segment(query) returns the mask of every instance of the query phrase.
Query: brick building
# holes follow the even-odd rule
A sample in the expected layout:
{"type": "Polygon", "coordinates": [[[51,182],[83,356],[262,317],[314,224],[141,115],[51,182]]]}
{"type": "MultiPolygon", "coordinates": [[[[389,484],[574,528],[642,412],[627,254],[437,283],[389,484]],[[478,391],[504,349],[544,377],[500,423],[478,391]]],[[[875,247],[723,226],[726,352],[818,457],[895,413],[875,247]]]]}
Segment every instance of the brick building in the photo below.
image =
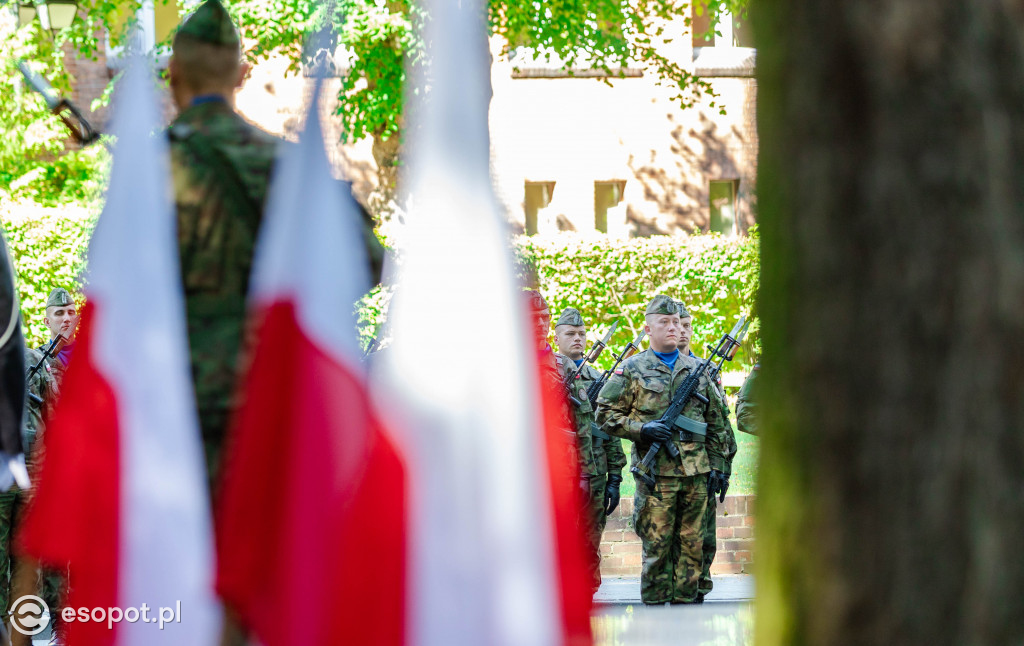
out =
{"type": "MultiPolygon", "coordinates": [[[[515,229],[530,234],[560,231],[602,232],[619,237],[711,230],[729,234],[743,233],[754,221],[757,146],[754,56],[744,25],[727,18],[712,42],[699,39],[680,21],[665,26],[665,33],[675,35],[658,50],[710,84],[717,108],[706,95],[692,107],[683,109],[670,88],[659,86],[651,74],[629,66],[604,79],[590,69],[566,72],[558,61],[547,63],[525,48],[513,49],[510,61],[499,56],[501,42],[493,42],[491,125],[492,173],[498,197],[515,229]]],[[[272,59],[256,66],[237,100],[241,113],[270,131],[290,137],[295,131],[308,85],[303,77],[285,76],[286,60],[272,59]]],[[[332,155],[341,172],[354,181],[357,196],[365,200],[378,179],[370,141],[336,147],[332,155]]],[[[102,90],[120,63],[117,51],[92,62],[69,56],[69,67],[76,80],[75,101],[85,108],[102,90]]],[[[177,21],[172,3],[140,15],[145,46],[160,41],[177,21]]],[[[703,31],[700,16],[693,16],[697,31],[703,31]]],[[[95,119],[102,125],[106,115],[100,112],[95,119]]]]}

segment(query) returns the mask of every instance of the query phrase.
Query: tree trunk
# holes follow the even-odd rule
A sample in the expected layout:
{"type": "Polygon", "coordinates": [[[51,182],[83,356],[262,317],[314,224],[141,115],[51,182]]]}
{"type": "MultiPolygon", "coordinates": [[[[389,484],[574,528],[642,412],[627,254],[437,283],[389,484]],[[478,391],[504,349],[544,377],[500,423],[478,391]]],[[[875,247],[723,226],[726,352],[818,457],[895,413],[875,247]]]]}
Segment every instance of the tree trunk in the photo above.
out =
{"type": "Polygon", "coordinates": [[[782,0],[754,7],[758,42],[760,147],[759,218],[762,238],[763,440],[760,466],[757,641],[758,645],[1024,644],[1024,560],[1020,553],[1024,535],[1024,6],[1020,2],[949,0],[856,1],[782,0]]]}

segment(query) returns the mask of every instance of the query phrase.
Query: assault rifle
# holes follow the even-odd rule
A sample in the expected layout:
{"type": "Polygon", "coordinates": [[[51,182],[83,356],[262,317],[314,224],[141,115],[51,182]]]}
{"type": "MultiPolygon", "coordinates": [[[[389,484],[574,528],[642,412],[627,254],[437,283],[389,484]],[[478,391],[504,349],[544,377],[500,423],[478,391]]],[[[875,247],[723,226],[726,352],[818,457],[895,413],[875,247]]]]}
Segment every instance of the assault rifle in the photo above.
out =
{"type": "Polygon", "coordinates": [[[618,366],[624,361],[640,350],[640,344],[647,333],[642,330],[638,335],[636,339],[628,344],[616,359],[613,365],[607,370],[602,375],[598,380],[593,383],[587,393],[587,396],[592,405],[595,405],[598,395],[600,391],[618,366]]]}
{"type": "MultiPolygon", "coordinates": [[[[715,347],[707,346],[712,353],[702,361],[697,370],[691,372],[678,387],[666,411],[657,421],[671,428],[676,427],[683,433],[694,434],[693,427],[682,420],[681,413],[691,398],[695,398],[703,404],[709,404],[709,399],[697,391],[701,375],[713,364],[714,357],[722,358],[719,366],[734,355],[740,344],[738,336],[745,323],[745,319],[741,318],[731,332],[723,335],[715,347]]],[[[674,442],[670,440],[664,443],[656,441],[652,444],[642,460],[630,469],[636,480],[643,482],[652,491],[656,483],[653,470],[656,459],[663,446],[673,458],[678,457],[679,451],[674,442]]]]}
{"type": "Polygon", "coordinates": [[[724,353],[718,353],[709,345],[706,347],[713,352],[712,357],[718,357],[718,363],[711,366],[708,373],[709,378],[713,381],[717,381],[725,362],[733,360],[741,345],[749,325],[749,322],[744,315],[736,325],[740,328],[734,339],[735,343],[726,348],[724,353]]]}
{"type": "MultiPolygon", "coordinates": [[[[32,380],[39,371],[47,359],[52,357],[61,350],[67,341],[63,335],[59,334],[48,345],[43,348],[41,358],[29,371],[26,376],[26,385],[31,385],[32,380]]],[[[28,396],[31,400],[37,404],[41,404],[43,401],[41,397],[29,391],[28,396]]]]}
{"type": "Polygon", "coordinates": [[[573,372],[566,377],[563,386],[566,395],[570,402],[577,408],[584,404],[575,396],[572,387],[578,377],[582,372],[587,363],[593,363],[600,355],[606,347],[618,325],[616,320],[603,338],[595,343],[585,358],[573,372]]]}
{"type": "Polygon", "coordinates": [[[100,136],[73,103],[64,98],[60,97],[48,81],[27,66],[26,62],[18,60],[17,65],[29,86],[42,96],[50,112],[59,117],[71,132],[72,136],[80,145],[85,146],[98,140],[100,136]]]}

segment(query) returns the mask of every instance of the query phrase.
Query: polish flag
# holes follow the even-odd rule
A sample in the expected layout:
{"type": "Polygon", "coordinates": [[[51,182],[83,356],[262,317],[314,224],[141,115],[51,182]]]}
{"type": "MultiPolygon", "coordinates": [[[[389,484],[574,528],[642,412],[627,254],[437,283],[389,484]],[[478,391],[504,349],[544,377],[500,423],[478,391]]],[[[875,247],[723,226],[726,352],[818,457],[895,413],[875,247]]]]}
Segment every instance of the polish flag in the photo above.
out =
{"type": "Polygon", "coordinates": [[[534,334],[514,272],[507,224],[497,210],[489,175],[488,110],[490,83],[484,6],[479,0],[428,2],[429,86],[422,78],[405,96],[427,97],[410,112],[411,129],[408,224],[398,240],[403,261],[393,280],[397,286],[388,319],[393,340],[373,378],[378,408],[390,414],[409,467],[410,524],[408,531],[408,643],[417,646],[484,644],[498,646],[590,645],[590,586],[577,519],[576,481],[564,443],[565,404],[556,389],[542,385],[534,334]]]}
{"type": "Polygon", "coordinates": [[[36,486],[19,538],[20,550],[57,569],[69,568],[70,588],[64,603],[67,610],[87,609],[91,620],[63,621],[69,646],[109,644],[216,644],[220,626],[220,613],[213,589],[213,540],[204,463],[189,371],[187,336],[176,245],[175,218],[169,195],[166,139],[156,134],[160,121],[154,90],[155,80],[143,60],[133,59],[116,93],[113,124],[117,142],[106,203],[90,243],[85,307],[76,348],[63,381],[59,403],[42,439],[44,451],[36,486]],[[176,615],[161,628],[154,622],[163,607],[176,615]]]}
{"type": "Polygon", "coordinates": [[[318,109],[319,82],[298,144],[287,147],[276,171],[255,257],[250,308],[257,322],[250,368],[244,380],[244,402],[235,418],[217,513],[218,572],[216,589],[245,625],[266,646],[301,644],[353,644],[396,645],[402,643],[405,574],[404,469],[398,454],[370,408],[357,336],[354,304],[368,288],[368,273],[358,207],[330,174],[318,109]]]}

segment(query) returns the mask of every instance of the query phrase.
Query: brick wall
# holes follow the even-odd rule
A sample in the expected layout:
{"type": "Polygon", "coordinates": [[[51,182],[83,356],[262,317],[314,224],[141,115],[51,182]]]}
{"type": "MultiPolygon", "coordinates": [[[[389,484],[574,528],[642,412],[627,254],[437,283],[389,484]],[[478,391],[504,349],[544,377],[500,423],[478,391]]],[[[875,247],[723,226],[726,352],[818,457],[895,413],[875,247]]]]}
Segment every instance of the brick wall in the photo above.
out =
{"type": "MultiPolygon", "coordinates": [[[[718,506],[717,524],[718,550],[712,569],[712,574],[732,574],[749,573],[753,564],[754,518],[754,495],[727,496],[725,503],[718,506]]],[[[601,547],[602,555],[602,575],[608,577],[639,577],[641,568],[641,542],[630,525],[634,499],[626,497],[608,520],[601,547]]]]}

